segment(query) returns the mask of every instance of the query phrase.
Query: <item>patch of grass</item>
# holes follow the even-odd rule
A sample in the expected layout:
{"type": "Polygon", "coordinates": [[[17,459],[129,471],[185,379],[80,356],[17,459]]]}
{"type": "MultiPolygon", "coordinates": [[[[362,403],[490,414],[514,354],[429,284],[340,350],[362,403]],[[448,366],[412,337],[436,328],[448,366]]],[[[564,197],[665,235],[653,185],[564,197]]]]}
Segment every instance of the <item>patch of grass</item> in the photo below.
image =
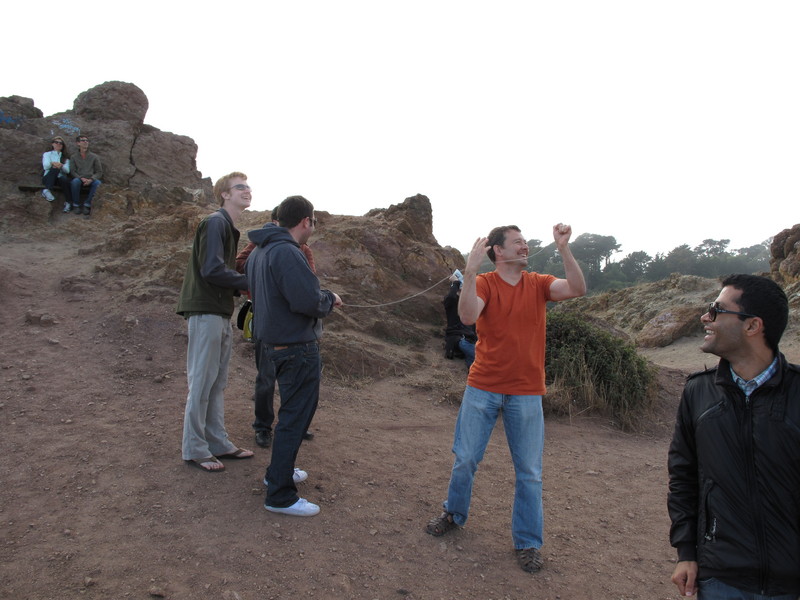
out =
{"type": "Polygon", "coordinates": [[[554,413],[571,415],[590,412],[608,417],[617,426],[624,430],[635,430],[648,413],[657,394],[655,372],[645,359],[639,356],[632,345],[608,333],[572,314],[549,311],[547,325],[547,344],[545,365],[549,389],[545,402],[546,409],[554,413]]]}

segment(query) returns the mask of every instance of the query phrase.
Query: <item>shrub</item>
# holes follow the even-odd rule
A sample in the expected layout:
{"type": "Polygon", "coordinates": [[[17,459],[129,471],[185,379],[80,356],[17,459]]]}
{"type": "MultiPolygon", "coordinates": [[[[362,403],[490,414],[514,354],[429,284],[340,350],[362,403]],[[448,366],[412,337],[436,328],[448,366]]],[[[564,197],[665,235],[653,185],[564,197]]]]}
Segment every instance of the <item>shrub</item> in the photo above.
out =
{"type": "Polygon", "coordinates": [[[550,412],[573,415],[585,412],[593,412],[610,418],[615,425],[625,430],[636,429],[641,419],[646,417],[656,395],[656,381],[654,369],[648,365],[647,361],[638,355],[632,345],[569,313],[549,311],[547,323],[547,342],[545,366],[547,375],[548,394],[545,398],[545,409],[550,412]]]}

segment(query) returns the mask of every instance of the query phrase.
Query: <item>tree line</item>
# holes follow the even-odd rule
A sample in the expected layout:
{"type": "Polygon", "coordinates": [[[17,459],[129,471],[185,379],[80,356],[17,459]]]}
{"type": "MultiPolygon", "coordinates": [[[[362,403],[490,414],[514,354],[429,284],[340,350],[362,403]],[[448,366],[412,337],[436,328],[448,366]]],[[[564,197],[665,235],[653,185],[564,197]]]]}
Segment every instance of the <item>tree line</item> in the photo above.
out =
{"type": "MultiPolygon", "coordinates": [[[[679,246],[665,254],[658,253],[653,257],[643,251],[631,252],[619,261],[612,261],[612,257],[619,252],[620,245],[613,236],[586,233],[578,236],[570,245],[572,252],[582,269],[590,291],[597,292],[619,289],[642,283],[664,279],[673,273],[713,278],[733,273],[757,273],[769,271],[770,240],[745,248],[729,249],[730,239],[717,240],[708,239],[692,249],[687,243],[679,246]]],[[[532,271],[564,277],[564,268],[554,242],[542,247],[541,240],[529,240],[529,266],[532,271]]],[[[492,270],[493,266],[487,259],[482,268],[482,272],[492,270]]]]}

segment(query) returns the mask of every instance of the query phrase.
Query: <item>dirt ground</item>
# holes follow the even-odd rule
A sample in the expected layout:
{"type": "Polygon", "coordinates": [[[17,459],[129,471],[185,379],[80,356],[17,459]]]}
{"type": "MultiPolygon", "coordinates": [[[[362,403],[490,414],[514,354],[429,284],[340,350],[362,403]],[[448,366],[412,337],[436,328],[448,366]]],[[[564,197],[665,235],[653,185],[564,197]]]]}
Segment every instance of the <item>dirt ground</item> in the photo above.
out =
{"type": "Polygon", "coordinates": [[[441,357],[441,340],[433,339],[424,350],[431,366],[423,373],[374,381],[325,381],[313,431],[316,437],[301,448],[298,465],[310,473],[300,493],[321,506],[321,514],[308,520],[265,512],[261,481],[270,453],[253,444],[251,393],[255,373],[251,346],[236,336],[225,418],[232,441],[257,452],[254,460],[228,461],[224,473],[209,474],[188,466],[179,458],[185,393],[185,324],[166,302],[125,302],[125,289],[110,276],[94,271],[94,257],[83,254],[74,228],[93,225],[67,214],[48,237],[5,234],[0,247],[0,363],[3,385],[0,401],[2,468],[0,491],[0,599],[236,599],[328,598],[433,600],[442,599],[557,599],[662,600],[679,598],[670,581],[674,554],[668,543],[666,452],[674,409],[685,372],[713,362],[697,351],[698,339],[648,353],[651,359],[665,366],[660,375],[668,389],[648,434],[623,434],[597,418],[547,419],[544,475],[545,569],[533,576],[518,569],[509,533],[514,476],[501,424],[495,432],[477,477],[468,526],[441,539],[423,533],[424,522],[439,513],[452,463],[450,448],[458,405],[444,399],[443,385],[463,386],[464,366],[441,357]]]}

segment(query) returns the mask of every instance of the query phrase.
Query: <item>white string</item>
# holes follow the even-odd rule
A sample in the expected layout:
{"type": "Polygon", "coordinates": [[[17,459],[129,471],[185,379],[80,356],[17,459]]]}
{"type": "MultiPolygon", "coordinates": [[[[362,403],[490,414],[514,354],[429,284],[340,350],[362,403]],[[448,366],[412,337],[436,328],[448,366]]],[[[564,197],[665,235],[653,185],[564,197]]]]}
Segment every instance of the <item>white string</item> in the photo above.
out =
{"type": "Polygon", "coordinates": [[[430,287],[422,291],[402,299],[397,300],[379,304],[369,305],[362,305],[348,304],[344,303],[341,305],[351,308],[374,308],[387,306],[400,303],[406,301],[423,294],[431,290],[439,285],[445,281],[449,280],[449,276],[447,276],[430,287]]]}
{"type": "MultiPolygon", "coordinates": [[[[443,279],[435,283],[435,284],[424,290],[407,297],[393,301],[371,305],[359,305],[346,303],[342,303],[342,305],[350,308],[375,308],[388,306],[404,302],[428,292],[442,283],[449,280],[450,276],[448,276],[443,279]]],[[[528,261],[533,257],[545,250],[545,248],[541,248],[538,252],[528,256],[528,261]]],[[[513,262],[517,259],[511,259],[498,262],[513,262]]]]}

